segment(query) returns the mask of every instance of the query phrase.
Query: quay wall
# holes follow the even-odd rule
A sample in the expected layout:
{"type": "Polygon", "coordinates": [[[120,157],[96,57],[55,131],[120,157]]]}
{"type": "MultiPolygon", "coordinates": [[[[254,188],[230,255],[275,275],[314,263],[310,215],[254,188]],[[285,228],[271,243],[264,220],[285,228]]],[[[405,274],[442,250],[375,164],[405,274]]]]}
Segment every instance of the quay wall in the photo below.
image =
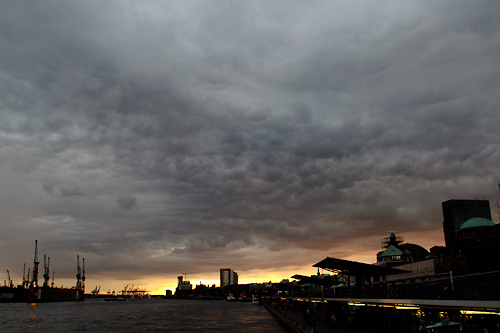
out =
{"type": "Polygon", "coordinates": [[[287,332],[292,333],[303,333],[306,327],[303,324],[301,329],[301,325],[298,321],[294,321],[292,318],[288,317],[288,318],[284,315],[278,312],[278,310],[273,308],[274,307],[270,305],[265,302],[263,304],[265,307],[270,313],[287,332]]]}

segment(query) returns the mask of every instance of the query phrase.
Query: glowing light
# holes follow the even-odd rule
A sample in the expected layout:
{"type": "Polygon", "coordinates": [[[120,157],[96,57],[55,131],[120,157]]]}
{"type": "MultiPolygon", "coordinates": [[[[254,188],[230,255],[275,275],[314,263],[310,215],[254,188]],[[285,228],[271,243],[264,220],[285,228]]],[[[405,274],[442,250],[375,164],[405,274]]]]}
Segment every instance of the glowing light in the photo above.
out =
{"type": "Polygon", "coordinates": [[[348,305],[353,306],[364,306],[367,304],[361,303],[354,303],[350,302],[352,303],[348,303],[348,305]]]}
{"type": "Polygon", "coordinates": [[[406,305],[400,306],[396,305],[395,308],[398,309],[404,309],[402,310],[406,309],[415,310],[420,310],[420,307],[416,306],[404,306],[406,305]]]}
{"type": "Polygon", "coordinates": [[[488,314],[495,315],[500,315],[500,313],[491,311],[472,310],[460,310],[461,314],[471,315],[472,314],[477,314],[484,315],[488,314]]]}

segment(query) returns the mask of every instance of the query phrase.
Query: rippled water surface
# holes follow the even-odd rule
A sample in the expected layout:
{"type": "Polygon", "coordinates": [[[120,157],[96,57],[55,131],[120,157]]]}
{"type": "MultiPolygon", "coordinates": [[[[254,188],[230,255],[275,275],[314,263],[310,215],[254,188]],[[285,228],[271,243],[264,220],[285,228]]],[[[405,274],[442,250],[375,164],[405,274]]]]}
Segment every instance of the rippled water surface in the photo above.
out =
{"type": "Polygon", "coordinates": [[[134,299],[123,302],[106,302],[101,299],[87,299],[83,302],[45,303],[34,305],[22,303],[0,304],[0,332],[130,332],[284,332],[264,307],[249,303],[218,301],[169,300],[155,299],[134,299]]]}

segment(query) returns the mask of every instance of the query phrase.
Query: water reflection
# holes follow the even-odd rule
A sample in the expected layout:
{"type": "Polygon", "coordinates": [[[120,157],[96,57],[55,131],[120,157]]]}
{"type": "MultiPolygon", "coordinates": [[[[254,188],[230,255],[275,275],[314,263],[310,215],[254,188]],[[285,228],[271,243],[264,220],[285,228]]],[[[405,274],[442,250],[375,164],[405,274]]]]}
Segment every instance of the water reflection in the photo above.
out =
{"type": "Polygon", "coordinates": [[[26,327],[30,329],[34,329],[36,325],[37,320],[37,316],[35,311],[36,309],[36,303],[31,303],[29,307],[28,316],[27,320],[26,321],[26,327]]]}

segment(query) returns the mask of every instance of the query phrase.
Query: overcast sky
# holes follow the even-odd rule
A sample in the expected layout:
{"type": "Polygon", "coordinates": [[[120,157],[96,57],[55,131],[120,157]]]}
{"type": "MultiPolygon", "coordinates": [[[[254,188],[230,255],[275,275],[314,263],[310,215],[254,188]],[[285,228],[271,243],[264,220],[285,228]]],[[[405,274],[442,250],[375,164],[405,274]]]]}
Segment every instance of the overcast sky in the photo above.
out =
{"type": "Polygon", "coordinates": [[[218,279],[219,268],[232,267],[245,281],[269,272],[282,272],[285,279],[328,256],[373,262],[387,231],[396,231],[408,241],[425,246],[443,245],[441,201],[452,199],[490,199],[494,222],[498,221],[497,208],[500,156],[500,7],[499,1],[184,1],[43,1],[0,1],[0,273],[9,268],[20,282],[23,262],[32,265],[34,242],[38,238],[40,255],[49,254],[57,276],[73,279],[77,254],[85,258],[89,287],[109,279],[108,288],[119,288],[132,281],[168,281],[187,271],[194,280],[218,279]]]}

